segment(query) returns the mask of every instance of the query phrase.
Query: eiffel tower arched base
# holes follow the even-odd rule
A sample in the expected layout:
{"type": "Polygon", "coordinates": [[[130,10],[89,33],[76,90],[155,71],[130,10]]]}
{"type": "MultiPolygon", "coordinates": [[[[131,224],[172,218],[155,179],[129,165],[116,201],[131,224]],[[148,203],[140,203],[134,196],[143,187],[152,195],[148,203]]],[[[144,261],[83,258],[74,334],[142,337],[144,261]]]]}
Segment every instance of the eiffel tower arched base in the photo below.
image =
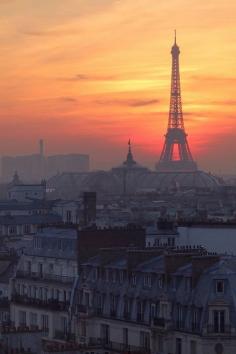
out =
{"type": "Polygon", "coordinates": [[[169,128],[165,137],[165,143],[161,155],[159,163],[156,166],[157,171],[164,172],[177,172],[175,171],[184,172],[192,172],[197,171],[197,164],[193,159],[190,151],[187,139],[187,135],[184,130],[185,129],[179,128],[169,128]]]}

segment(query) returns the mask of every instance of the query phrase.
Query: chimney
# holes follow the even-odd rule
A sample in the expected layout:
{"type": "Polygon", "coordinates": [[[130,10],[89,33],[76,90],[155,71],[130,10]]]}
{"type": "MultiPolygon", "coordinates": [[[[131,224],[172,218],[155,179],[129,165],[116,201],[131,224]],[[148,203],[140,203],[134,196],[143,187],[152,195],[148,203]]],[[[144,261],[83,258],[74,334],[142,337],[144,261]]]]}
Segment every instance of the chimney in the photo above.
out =
{"type": "Polygon", "coordinates": [[[40,139],[39,142],[39,152],[41,157],[45,156],[44,155],[44,143],[43,139],[40,139]]]}
{"type": "Polygon", "coordinates": [[[88,226],[96,223],[96,192],[84,192],[83,195],[83,222],[84,226],[88,226]]]}

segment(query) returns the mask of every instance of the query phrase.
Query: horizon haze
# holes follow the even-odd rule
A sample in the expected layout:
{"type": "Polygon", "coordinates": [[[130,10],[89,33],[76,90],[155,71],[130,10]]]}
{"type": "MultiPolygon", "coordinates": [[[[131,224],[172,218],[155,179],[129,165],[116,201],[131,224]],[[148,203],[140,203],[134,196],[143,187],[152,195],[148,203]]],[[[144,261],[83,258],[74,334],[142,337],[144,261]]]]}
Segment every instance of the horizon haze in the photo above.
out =
{"type": "Polygon", "coordinates": [[[160,156],[167,127],[170,93],[171,71],[171,57],[170,52],[174,37],[174,29],[177,28],[177,40],[180,47],[180,70],[185,126],[192,153],[200,169],[217,173],[236,173],[234,158],[236,149],[235,90],[236,79],[234,72],[236,49],[236,26],[235,22],[236,4],[233,0],[200,1],[190,7],[188,0],[159,1],[123,0],[52,0],[35,5],[29,0],[1,0],[0,5],[0,43],[1,55],[0,110],[0,155],[18,155],[37,151],[37,142],[42,136],[46,143],[46,154],[77,152],[90,154],[93,169],[109,168],[120,163],[126,159],[128,139],[131,139],[135,161],[153,169],[160,156]]]}

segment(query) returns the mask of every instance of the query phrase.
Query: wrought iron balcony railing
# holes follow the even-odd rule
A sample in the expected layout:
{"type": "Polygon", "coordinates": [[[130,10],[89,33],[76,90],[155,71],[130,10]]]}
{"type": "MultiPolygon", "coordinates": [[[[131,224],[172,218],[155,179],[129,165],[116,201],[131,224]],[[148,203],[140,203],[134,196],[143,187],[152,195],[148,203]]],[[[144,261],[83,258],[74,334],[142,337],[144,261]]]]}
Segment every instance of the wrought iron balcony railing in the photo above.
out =
{"type": "Polygon", "coordinates": [[[127,353],[127,352],[131,354],[135,353],[136,354],[148,354],[150,353],[150,349],[149,347],[145,347],[130,345],[127,343],[122,343],[112,342],[107,339],[109,338],[89,338],[88,346],[99,347],[103,348],[107,350],[110,350],[121,353],[127,353]]]}
{"type": "Polygon", "coordinates": [[[75,277],[59,275],[54,274],[50,273],[31,272],[29,272],[21,270],[18,270],[15,277],[20,278],[35,280],[39,280],[52,281],[63,283],[73,283],[75,278],[75,277]]]}
{"type": "Polygon", "coordinates": [[[43,300],[35,298],[31,298],[27,296],[23,295],[16,294],[12,296],[12,302],[19,304],[22,304],[30,306],[37,307],[45,308],[52,311],[67,311],[69,308],[69,302],[63,302],[53,299],[43,300]]]}

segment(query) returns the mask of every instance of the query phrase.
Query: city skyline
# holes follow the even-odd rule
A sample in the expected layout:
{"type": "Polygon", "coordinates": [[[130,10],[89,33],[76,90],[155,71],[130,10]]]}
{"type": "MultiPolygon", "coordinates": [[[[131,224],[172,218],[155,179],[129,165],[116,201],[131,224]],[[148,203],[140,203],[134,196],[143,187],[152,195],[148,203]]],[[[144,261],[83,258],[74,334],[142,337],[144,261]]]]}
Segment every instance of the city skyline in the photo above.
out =
{"type": "Polygon", "coordinates": [[[34,9],[30,1],[0,1],[1,10],[0,21],[1,34],[0,38],[2,77],[0,85],[1,102],[0,115],[0,155],[23,154],[35,148],[35,141],[42,136],[48,143],[48,153],[75,152],[91,154],[93,168],[109,168],[121,162],[127,152],[127,141],[131,138],[135,159],[145,165],[153,168],[160,155],[167,124],[169,105],[171,49],[174,28],[177,28],[181,52],[180,56],[184,119],[191,142],[191,148],[200,168],[217,172],[236,173],[234,162],[236,124],[234,120],[235,104],[233,67],[236,49],[233,45],[235,36],[234,11],[236,4],[230,0],[223,4],[219,0],[206,4],[202,1],[190,9],[189,2],[184,0],[171,2],[150,0],[147,7],[142,1],[89,1],[71,0],[66,2],[50,0],[50,4],[42,4],[34,9]],[[107,153],[108,145],[111,152],[107,153]]]}

